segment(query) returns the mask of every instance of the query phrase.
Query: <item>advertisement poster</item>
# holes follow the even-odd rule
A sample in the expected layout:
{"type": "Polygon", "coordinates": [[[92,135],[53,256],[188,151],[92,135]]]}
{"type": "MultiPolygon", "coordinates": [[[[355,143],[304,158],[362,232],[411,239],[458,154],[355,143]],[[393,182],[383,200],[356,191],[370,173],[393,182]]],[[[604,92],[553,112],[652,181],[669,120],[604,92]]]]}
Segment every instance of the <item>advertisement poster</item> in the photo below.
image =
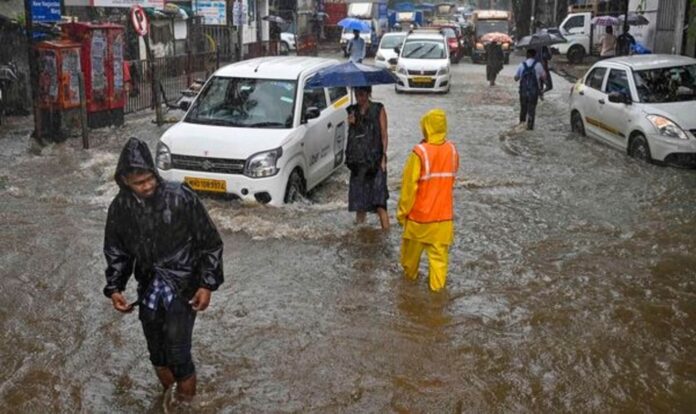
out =
{"type": "Polygon", "coordinates": [[[203,17],[204,24],[209,25],[227,25],[227,18],[226,1],[202,1],[198,0],[193,5],[195,14],[203,17]]]}
{"type": "Polygon", "coordinates": [[[68,76],[67,84],[65,86],[64,95],[64,102],[70,106],[79,105],[80,102],[79,97],[79,73],[81,72],[79,54],[79,52],[76,48],[62,51],[62,73],[68,76]]]}
{"type": "Polygon", "coordinates": [[[114,87],[114,96],[118,99],[121,95],[123,91],[124,85],[123,71],[124,59],[123,52],[124,54],[124,48],[123,35],[119,34],[114,37],[112,45],[113,51],[113,65],[114,87]]]}
{"type": "Polygon", "coordinates": [[[95,30],[92,35],[91,48],[91,87],[93,95],[103,97],[105,93],[106,85],[105,60],[106,56],[106,37],[104,32],[100,30],[95,30]]]}
{"type": "Polygon", "coordinates": [[[43,102],[52,103],[56,101],[58,96],[57,62],[55,52],[51,50],[42,51],[39,61],[39,83],[40,95],[43,102]]]}

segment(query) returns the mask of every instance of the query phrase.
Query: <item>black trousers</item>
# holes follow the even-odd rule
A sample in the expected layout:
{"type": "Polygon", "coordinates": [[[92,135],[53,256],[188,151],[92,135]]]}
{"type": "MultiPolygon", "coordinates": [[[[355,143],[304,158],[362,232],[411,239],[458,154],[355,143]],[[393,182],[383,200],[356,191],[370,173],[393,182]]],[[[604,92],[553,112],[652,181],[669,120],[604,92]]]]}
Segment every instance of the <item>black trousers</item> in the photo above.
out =
{"type": "Polygon", "coordinates": [[[527,122],[527,129],[534,129],[534,124],[536,111],[536,107],[538,102],[538,95],[527,96],[527,95],[520,94],[520,122],[522,123],[527,122]]]}

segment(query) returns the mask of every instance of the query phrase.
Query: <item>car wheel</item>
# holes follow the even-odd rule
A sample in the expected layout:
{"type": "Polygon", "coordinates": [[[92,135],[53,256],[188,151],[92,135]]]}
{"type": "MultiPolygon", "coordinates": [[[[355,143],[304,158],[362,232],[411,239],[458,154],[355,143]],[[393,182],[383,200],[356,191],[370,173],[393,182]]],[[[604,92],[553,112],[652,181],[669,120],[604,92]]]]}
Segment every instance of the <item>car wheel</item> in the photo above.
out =
{"type": "Polygon", "coordinates": [[[583,60],[585,55],[585,51],[583,47],[578,45],[575,45],[570,48],[567,53],[567,58],[570,63],[577,64],[581,63],[583,60]]]}
{"type": "Polygon", "coordinates": [[[402,92],[402,91],[398,89],[396,85],[395,85],[394,89],[396,94],[401,94],[402,92]]]}
{"type": "Polygon", "coordinates": [[[586,136],[586,134],[583,120],[581,114],[577,111],[573,111],[571,115],[571,129],[572,131],[577,133],[582,136],[586,136]]]}
{"type": "Polygon", "coordinates": [[[292,203],[300,201],[304,199],[305,195],[305,187],[304,180],[301,173],[299,169],[295,169],[291,174],[288,181],[284,198],[284,203],[292,203]]]}
{"type": "Polygon", "coordinates": [[[646,138],[641,134],[636,134],[630,142],[629,147],[629,155],[637,159],[650,163],[652,162],[651,152],[646,138]]]}

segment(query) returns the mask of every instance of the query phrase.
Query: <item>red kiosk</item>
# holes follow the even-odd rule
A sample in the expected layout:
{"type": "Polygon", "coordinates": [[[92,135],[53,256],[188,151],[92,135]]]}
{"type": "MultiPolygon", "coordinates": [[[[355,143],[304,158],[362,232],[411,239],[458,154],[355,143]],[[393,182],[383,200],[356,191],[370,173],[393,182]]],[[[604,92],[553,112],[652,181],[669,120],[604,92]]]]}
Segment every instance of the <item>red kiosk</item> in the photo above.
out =
{"type": "Polygon", "coordinates": [[[85,89],[87,102],[88,124],[90,128],[97,128],[112,125],[122,125],[124,121],[125,98],[124,77],[124,26],[108,23],[80,23],[69,23],[61,25],[62,29],[73,41],[78,42],[81,48],[81,59],[85,82],[85,89]]]}

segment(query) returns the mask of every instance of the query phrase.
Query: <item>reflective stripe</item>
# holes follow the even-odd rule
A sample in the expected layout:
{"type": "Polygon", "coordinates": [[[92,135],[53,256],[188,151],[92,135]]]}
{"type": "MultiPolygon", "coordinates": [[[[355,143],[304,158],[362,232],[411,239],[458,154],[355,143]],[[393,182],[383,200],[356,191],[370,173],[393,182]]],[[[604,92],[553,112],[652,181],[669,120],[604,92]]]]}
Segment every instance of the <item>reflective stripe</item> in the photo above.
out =
{"type": "Polygon", "coordinates": [[[424,181],[429,180],[432,178],[450,178],[455,177],[455,173],[434,173],[426,176],[422,176],[419,180],[420,181],[424,181]]]}
{"type": "Polygon", "coordinates": [[[447,141],[450,146],[452,150],[452,156],[453,166],[452,171],[455,172],[457,171],[457,161],[458,155],[456,149],[456,148],[452,142],[451,141],[447,141]]]}
{"type": "Polygon", "coordinates": [[[421,151],[423,155],[425,163],[425,172],[424,176],[429,176],[430,174],[430,165],[429,160],[428,153],[426,149],[422,144],[418,144],[417,146],[421,151]]]}

